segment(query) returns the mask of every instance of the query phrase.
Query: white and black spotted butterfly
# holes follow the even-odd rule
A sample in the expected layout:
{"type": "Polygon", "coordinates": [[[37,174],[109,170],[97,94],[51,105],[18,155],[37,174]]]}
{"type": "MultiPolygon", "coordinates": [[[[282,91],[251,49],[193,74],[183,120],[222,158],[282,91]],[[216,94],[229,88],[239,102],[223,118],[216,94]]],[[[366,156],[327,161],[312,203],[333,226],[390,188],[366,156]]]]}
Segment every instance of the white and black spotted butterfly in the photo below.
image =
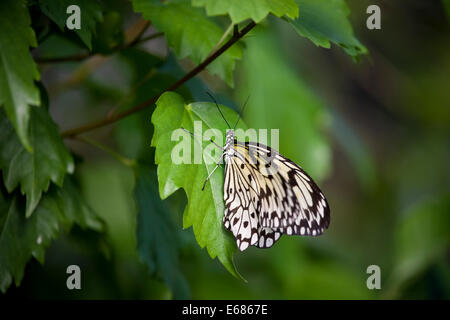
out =
{"type": "MultiPolygon", "coordinates": [[[[230,128],[226,134],[226,143],[224,147],[217,146],[222,149],[223,153],[215,168],[206,179],[202,188],[224,158],[225,163],[224,199],[226,208],[223,219],[224,227],[232,232],[236,239],[239,250],[244,251],[251,245],[261,248],[270,248],[283,234],[290,235],[315,236],[321,235],[330,223],[330,209],[326,199],[320,189],[306,172],[299,166],[269,147],[261,144],[249,142],[242,143],[236,140],[234,130],[230,128]]],[[[216,104],[221,114],[220,108],[216,104]]]]}

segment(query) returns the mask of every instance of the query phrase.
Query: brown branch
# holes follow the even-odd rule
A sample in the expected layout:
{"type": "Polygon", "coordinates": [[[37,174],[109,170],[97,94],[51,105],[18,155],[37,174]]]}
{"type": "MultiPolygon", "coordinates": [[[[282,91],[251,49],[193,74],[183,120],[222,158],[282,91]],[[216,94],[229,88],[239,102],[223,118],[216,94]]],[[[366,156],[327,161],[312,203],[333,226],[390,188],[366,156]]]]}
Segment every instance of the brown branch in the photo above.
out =
{"type": "Polygon", "coordinates": [[[68,130],[61,133],[62,137],[72,137],[85,132],[111,124],[127,116],[142,110],[154,104],[163,93],[167,91],[172,91],[178,88],[203,70],[212,62],[234,44],[257,25],[252,21],[239,32],[235,33],[224,45],[210,55],[202,62],[183,77],[161,92],[148,100],[128,110],[113,115],[100,120],[89,123],[80,127],[68,130]]]}

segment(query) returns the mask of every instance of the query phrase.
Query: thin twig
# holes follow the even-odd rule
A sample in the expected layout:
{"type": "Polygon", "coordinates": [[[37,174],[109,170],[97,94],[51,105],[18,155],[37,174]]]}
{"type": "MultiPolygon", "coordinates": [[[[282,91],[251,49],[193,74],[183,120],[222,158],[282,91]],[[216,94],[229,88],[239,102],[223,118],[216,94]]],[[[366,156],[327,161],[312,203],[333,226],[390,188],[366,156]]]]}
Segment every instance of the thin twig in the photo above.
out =
{"type": "Polygon", "coordinates": [[[215,46],[211,51],[211,55],[212,54],[221,46],[223,42],[233,29],[234,24],[232,22],[230,25],[223,34],[219,41],[218,42],[215,46]]]}
{"type": "Polygon", "coordinates": [[[76,136],[78,137],[73,137],[73,138],[95,147],[103,151],[119,161],[120,162],[126,166],[131,167],[132,167],[136,165],[136,161],[134,159],[130,159],[123,156],[114,150],[106,146],[95,140],[88,138],[85,136],[76,136]]]}
{"type": "Polygon", "coordinates": [[[164,92],[176,90],[178,88],[203,70],[212,62],[257,25],[252,21],[239,32],[233,34],[233,36],[221,47],[212,54],[207,57],[203,62],[198,65],[183,77],[161,92],[148,100],[130,109],[113,115],[113,116],[89,123],[80,127],[68,130],[61,133],[62,137],[72,137],[85,132],[111,124],[127,116],[142,110],[154,104],[157,100],[164,92]]]}

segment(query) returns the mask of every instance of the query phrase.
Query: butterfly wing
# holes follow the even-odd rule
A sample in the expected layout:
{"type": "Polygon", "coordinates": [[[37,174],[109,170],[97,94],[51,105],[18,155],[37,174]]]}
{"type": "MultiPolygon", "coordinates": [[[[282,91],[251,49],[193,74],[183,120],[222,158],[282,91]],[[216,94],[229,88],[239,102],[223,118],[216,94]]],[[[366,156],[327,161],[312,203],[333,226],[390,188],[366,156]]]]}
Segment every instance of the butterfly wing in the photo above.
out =
{"type": "Polygon", "coordinates": [[[254,165],[264,178],[262,183],[261,194],[261,198],[268,198],[268,201],[263,201],[260,213],[261,225],[265,227],[275,228],[287,234],[295,234],[316,236],[322,234],[325,229],[328,228],[330,221],[330,210],[326,199],[319,188],[308,174],[299,166],[290,160],[265,145],[251,143],[239,144],[241,148],[247,148],[250,155],[255,154],[254,158],[258,160],[254,165]]]}
{"type": "Polygon", "coordinates": [[[257,190],[254,181],[248,178],[250,173],[247,170],[249,169],[239,157],[231,157],[226,161],[225,170],[224,197],[226,208],[223,221],[226,228],[232,232],[236,239],[238,248],[243,251],[258,241],[258,231],[259,225],[257,203],[257,190]]]}
{"type": "Polygon", "coordinates": [[[311,178],[301,167],[267,146],[249,142],[244,143],[236,142],[234,146],[235,150],[234,156],[227,161],[225,176],[226,185],[225,192],[226,211],[224,218],[225,227],[233,232],[238,242],[238,247],[243,251],[249,246],[243,245],[238,241],[250,237],[248,244],[263,248],[271,247],[280,238],[281,234],[294,235],[305,235],[316,236],[321,234],[330,224],[330,211],[328,203],[321,191],[311,178]],[[246,229],[233,227],[233,222],[242,223],[248,220],[247,209],[251,217],[256,216],[257,225],[255,219],[251,220],[252,229],[250,235],[246,229]],[[241,209],[239,203],[249,204],[241,209]],[[233,184],[239,187],[234,189],[233,193],[233,184]],[[231,216],[235,220],[230,220],[231,216]]]}

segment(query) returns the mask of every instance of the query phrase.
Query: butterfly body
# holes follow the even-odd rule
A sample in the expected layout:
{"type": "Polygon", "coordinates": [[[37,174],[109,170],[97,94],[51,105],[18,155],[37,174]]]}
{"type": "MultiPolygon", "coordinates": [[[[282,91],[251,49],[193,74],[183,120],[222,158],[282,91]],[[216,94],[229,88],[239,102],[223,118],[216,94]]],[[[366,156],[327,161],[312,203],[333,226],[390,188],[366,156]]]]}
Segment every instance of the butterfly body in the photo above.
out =
{"type": "Polygon", "coordinates": [[[226,207],[223,220],[225,228],[231,231],[236,239],[238,248],[243,251],[252,245],[262,248],[270,247],[284,234],[291,235],[314,236],[320,235],[330,224],[330,211],[328,203],[320,189],[301,167],[269,147],[261,144],[250,142],[243,143],[236,140],[234,132],[230,128],[227,132],[223,156],[225,160],[224,198],[226,207]]]}
{"type": "Polygon", "coordinates": [[[226,140],[224,148],[224,152],[225,162],[231,157],[234,156],[234,147],[235,135],[234,130],[230,130],[232,129],[228,130],[227,131],[226,136],[226,140]]]}

